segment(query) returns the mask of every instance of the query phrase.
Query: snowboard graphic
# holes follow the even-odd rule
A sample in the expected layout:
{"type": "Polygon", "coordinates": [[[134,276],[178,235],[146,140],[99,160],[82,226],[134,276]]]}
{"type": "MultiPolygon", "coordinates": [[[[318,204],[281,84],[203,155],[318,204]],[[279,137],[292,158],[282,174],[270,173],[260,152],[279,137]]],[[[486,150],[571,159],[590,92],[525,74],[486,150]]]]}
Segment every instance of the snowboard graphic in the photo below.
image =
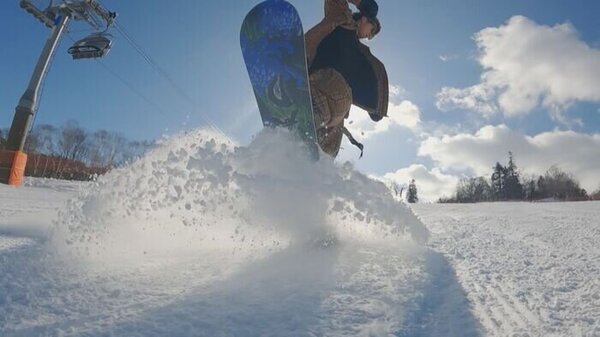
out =
{"type": "Polygon", "coordinates": [[[242,52],[264,126],[280,126],[285,127],[297,133],[309,146],[313,155],[318,157],[314,119],[310,94],[303,28],[300,18],[295,8],[285,0],[268,0],[259,4],[248,13],[243,22],[240,35],[240,40],[242,52]]]}

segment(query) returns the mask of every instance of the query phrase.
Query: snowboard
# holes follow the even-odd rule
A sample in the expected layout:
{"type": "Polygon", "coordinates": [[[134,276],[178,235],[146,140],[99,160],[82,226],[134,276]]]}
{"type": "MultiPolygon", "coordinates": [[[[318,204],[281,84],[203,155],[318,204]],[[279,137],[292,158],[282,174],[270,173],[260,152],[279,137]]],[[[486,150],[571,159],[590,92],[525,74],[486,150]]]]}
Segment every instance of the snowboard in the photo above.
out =
{"type": "Polygon", "coordinates": [[[313,158],[318,159],[318,147],[309,85],[308,70],[305,49],[304,33],[301,20],[295,8],[285,0],[266,0],[255,7],[248,13],[243,22],[240,34],[240,41],[242,53],[257,102],[264,127],[287,127],[305,141],[313,158]]]}

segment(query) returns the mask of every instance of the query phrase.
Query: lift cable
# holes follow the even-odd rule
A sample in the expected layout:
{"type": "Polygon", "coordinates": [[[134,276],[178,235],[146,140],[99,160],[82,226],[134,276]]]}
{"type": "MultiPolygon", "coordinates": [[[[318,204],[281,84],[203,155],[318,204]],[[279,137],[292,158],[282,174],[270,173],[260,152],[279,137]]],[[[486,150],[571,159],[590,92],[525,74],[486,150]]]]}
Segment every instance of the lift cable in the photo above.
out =
{"type": "MultiPolygon", "coordinates": [[[[94,58],[95,61],[114,77],[126,87],[140,98],[153,107],[162,114],[166,114],[165,110],[164,110],[157,104],[150,99],[134,86],[126,80],[115,71],[109,67],[106,63],[101,60],[97,58],[94,58]]],[[[67,33],[67,37],[72,41],[75,42],[75,39],[71,35],[67,33]]]]}
{"type": "MultiPolygon", "coordinates": [[[[118,31],[138,54],[162,77],[168,82],[171,86],[182,98],[188,102],[193,109],[197,108],[198,104],[174,79],[166,70],[155,62],[133,38],[121,24],[117,20],[113,24],[114,28],[118,31]]],[[[223,130],[216,125],[207,114],[200,112],[200,117],[212,128],[226,138],[230,138],[223,130]]],[[[100,1],[96,0],[98,4],[102,5],[100,1]]]]}

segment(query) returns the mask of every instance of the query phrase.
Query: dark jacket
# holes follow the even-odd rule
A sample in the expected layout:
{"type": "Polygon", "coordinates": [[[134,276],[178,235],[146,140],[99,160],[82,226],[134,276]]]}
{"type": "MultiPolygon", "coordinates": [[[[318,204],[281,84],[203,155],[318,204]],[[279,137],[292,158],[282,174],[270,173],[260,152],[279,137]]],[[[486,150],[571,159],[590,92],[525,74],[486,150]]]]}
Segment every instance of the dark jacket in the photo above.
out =
{"type": "Polygon", "coordinates": [[[331,68],[339,72],[343,77],[352,90],[353,102],[360,102],[360,105],[370,107],[376,107],[378,103],[377,88],[377,79],[368,60],[363,53],[361,48],[362,44],[360,43],[355,31],[340,27],[338,27],[324,39],[320,43],[314,60],[309,70],[311,72],[321,69],[331,68]]]}
{"type": "Polygon", "coordinates": [[[310,71],[327,68],[332,68],[340,72],[351,88],[353,93],[353,104],[358,106],[368,111],[372,119],[377,121],[387,115],[389,93],[387,73],[384,66],[376,57],[372,55],[368,47],[361,43],[356,35],[356,23],[352,18],[352,14],[345,0],[325,0],[325,18],[318,24],[306,33],[306,43],[307,59],[310,71]]]}

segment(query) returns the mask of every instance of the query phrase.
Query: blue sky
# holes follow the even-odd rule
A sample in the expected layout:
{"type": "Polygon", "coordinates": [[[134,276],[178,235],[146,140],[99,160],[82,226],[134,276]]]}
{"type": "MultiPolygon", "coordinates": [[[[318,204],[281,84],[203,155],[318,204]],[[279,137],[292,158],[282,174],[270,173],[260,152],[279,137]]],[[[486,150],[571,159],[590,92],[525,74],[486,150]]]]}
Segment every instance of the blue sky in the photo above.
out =
{"type": "MultiPolygon", "coordinates": [[[[524,171],[534,174],[556,163],[576,174],[589,189],[600,184],[600,163],[584,161],[589,157],[600,157],[596,146],[600,140],[600,83],[580,75],[593,74],[600,60],[600,2],[592,0],[514,0],[414,1],[380,0],[380,16],[383,26],[381,35],[368,43],[374,53],[386,64],[391,84],[399,91],[391,100],[399,113],[385,130],[375,130],[362,138],[367,147],[365,157],[358,162],[356,150],[346,144],[339,160],[352,160],[363,171],[403,182],[412,176],[421,179],[424,192],[436,195],[444,194],[462,174],[484,174],[495,160],[505,160],[507,150],[513,150],[524,171]],[[565,160],[552,157],[565,152],[561,145],[570,137],[581,137],[582,155],[565,160]],[[482,89],[492,93],[491,97],[477,96],[482,89]],[[497,79],[483,81],[485,72],[497,79]],[[506,142],[517,148],[507,149],[506,142]],[[515,142],[501,141],[507,137],[515,142]]],[[[67,38],[63,40],[46,83],[36,123],[61,124],[73,118],[89,130],[104,128],[122,132],[133,139],[152,139],[184,129],[200,127],[206,123],[201,116],[207,116],[231,137],[244,145],[262,128],[239,48],[239,28],[245,14],[258,1],[142,1],[102,0],[105,6],[119,13],[118,20],[138,44],[192,97],[192,101],[182,98],[114,29],[115,43],[111,54],[102,61],[72,61],[66,51],[72,42],[67,38]],[[113,76],[111,70],[133,87],[134,91],[113,76]]],[[[0,128],[9,127],[17,102],[25,87],[49,31],[20,8],[17,1],[2,1],[0,5],[1,20],[0,51],[0,128]]],[[[307,30],[322,18],[322,0],[291,1],[297,8],[307,30]]],[[[71,37],[76,40],[87,34],[87,26],[75,21],[71,26],[71,37]]],[[[374,127],[360,120],[361,111],[353,111],[355,132],[374,127]]]]}

